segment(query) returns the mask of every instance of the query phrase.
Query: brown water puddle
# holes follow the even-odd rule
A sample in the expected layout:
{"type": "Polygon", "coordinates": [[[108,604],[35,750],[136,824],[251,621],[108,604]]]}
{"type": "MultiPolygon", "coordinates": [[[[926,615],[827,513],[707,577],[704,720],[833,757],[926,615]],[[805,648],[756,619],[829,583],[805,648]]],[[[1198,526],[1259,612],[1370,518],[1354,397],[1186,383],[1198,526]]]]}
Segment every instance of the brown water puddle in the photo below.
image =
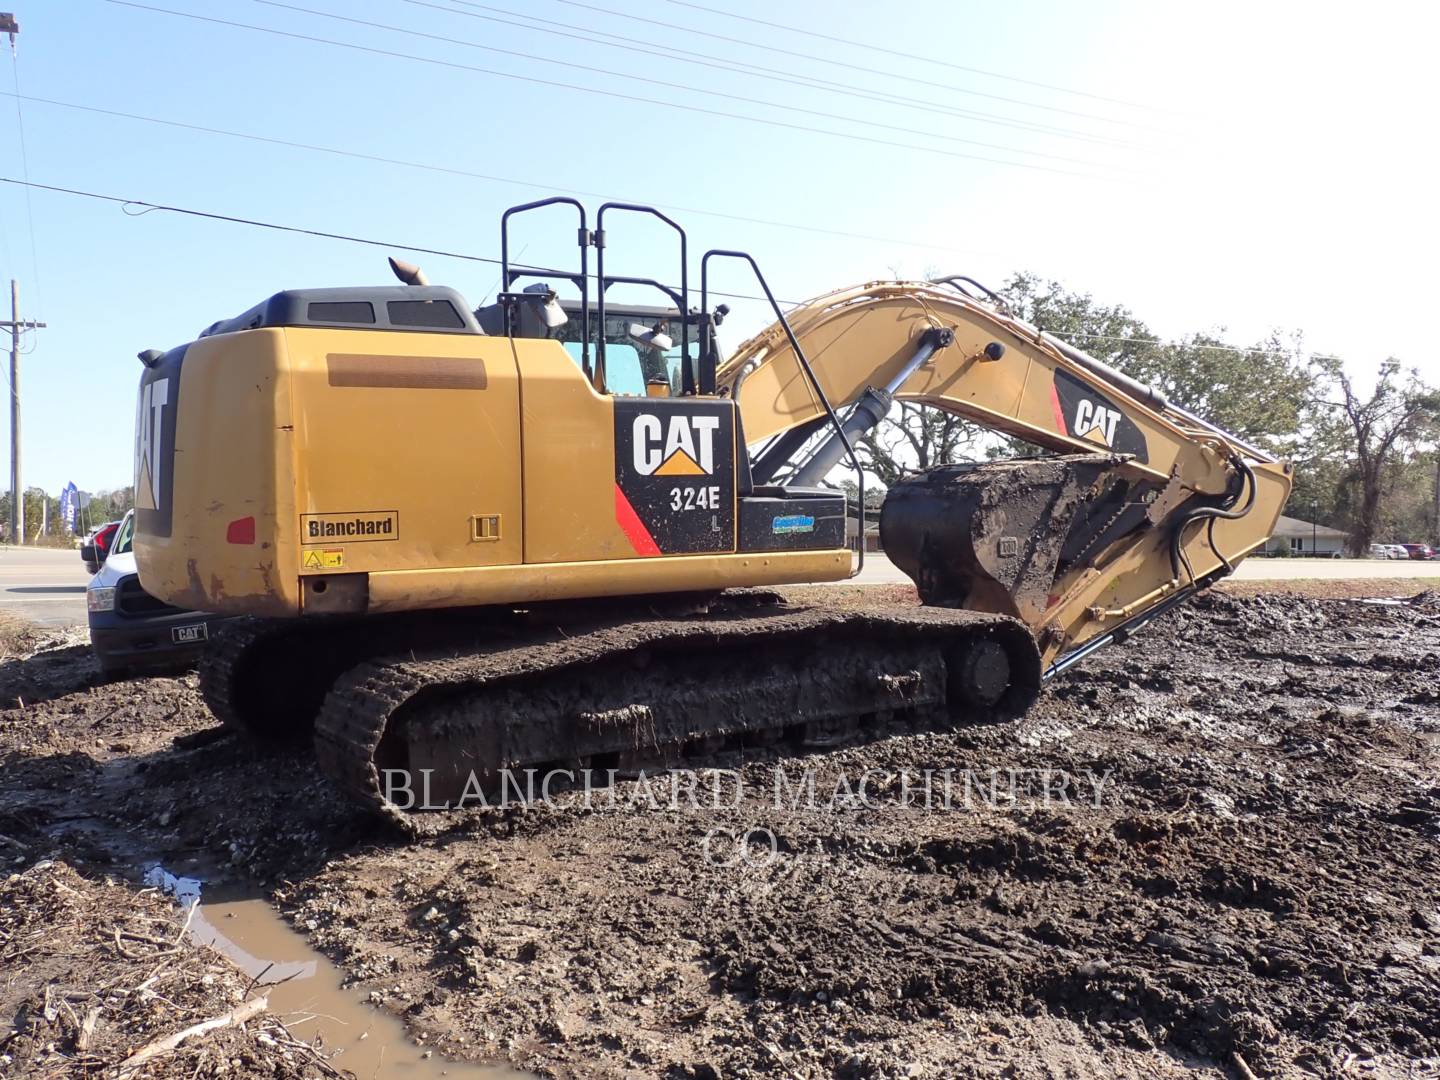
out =
{"type": "Polygon", "coordinates": [[[530,1075],[505,1066],[486,1066],[454,1062],[432,1055],[409,1039],[400,1020],[362,1001],[354,988],[342,988],[343,972],[292,930],[269,904],[259,898],[201,900],[204,884],[195,878],[175,877],[157,866],[145,874],[145,883],[171,892],[182,905],[199,902],[190,924],[189,936],[196,944],[214,947],[268,993],[270,1011],[297,1037],[321,1047],[335,1067],[362,1080],[457,1078],[472,1080],[528,1080],[530,1075]]]}

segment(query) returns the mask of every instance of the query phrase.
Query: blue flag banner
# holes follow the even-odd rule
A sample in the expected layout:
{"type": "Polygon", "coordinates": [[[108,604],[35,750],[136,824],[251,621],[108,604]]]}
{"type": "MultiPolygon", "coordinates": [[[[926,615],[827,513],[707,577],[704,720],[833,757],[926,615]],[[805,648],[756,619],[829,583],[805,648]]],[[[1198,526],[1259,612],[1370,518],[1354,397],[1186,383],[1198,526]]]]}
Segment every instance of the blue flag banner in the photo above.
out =
{"type": "Polygon", "coordinates": [[[60,499],[60,518],[73,533],[77,527],[79,506],[78,489],[74,483],[70,482],[62,491],[60,499]]]}

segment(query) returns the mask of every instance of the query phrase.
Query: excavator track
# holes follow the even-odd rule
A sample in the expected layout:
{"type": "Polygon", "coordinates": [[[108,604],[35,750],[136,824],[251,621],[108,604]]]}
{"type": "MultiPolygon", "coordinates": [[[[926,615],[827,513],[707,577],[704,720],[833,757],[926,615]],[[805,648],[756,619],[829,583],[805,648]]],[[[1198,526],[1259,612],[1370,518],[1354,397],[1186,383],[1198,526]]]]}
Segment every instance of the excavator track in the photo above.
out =
{"type": "Polygon", "coordinates": [[[426,620],[413,613],[381,619],[342,619],[284,620],[245,618],[226,623],[212,640],[200,663],[200,691],[209,708],[224,725],[262,743],[305,739],[331,685],[344,671],[368,657],[415,647],[433,648],[444,642],[473,645],[481,628],[495,632],[501,626],[472,619],[466,624],[449,611],[426,620]]]}
{"type": "Polygon", "coordinates": [[[635,598],[618,610],[614,603],[574,602],[562,605],[538,605],[532,609],[488,608],[412,612],[383,616],[282,619],[240,618],[227,621],[213,637],[200,662],[200,692],[213,713],[227,727],[260,742],[293,741],[308,737],[326,695],[340,674],[366,659],[392,654],[414,653],[459,655],[479,652],[545,628],[593,623],[599,611],[607,611],[612,618],[653,618],[659,613],[706,612],[719,603],[726,611],[784,604],[783,598],[770,590],[746,589],[719,594],[676,594],[635,598]]]}
{"type": "Polygon", "coordinates": [[[347,671],[332,686],[315,721],[315,748],[322,770],[342,791],[363,805],[408,829],[407,810],[457,806],[500,783],[505,772],[615,768],[639,760],[671,765],[729,742],[767,742],[783,731],[810,740],[902,714],[925,724],[1003,719],[1024,712],[1041,685],[1038,649],[1024,625],[1006,616],[943,608],[922,608],[886,613],[750,605],[682,618],[663,614],[538,629],[483,650],[458,655],[453,651],[365,660],[347,671]]]}

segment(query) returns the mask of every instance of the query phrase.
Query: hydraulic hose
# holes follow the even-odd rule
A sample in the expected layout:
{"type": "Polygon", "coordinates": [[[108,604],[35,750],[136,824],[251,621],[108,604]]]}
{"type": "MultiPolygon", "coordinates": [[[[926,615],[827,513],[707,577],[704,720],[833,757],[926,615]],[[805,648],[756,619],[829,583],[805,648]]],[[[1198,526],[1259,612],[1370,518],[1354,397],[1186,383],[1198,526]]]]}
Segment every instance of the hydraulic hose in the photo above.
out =
{"type": "Polygon", "coordinates": [[[1173,579],[1179,580],[1182,564],[1193,585],[1195,578],[1193,569],[1183,550],[1183,535],[1186,528],[1196,520],[1209,520],[1208,542],[1228,573],[1233,571],[1233,566],[1215,544],[1213,537],[1213,525],[1216,520],[1234,520],[1244,517],[1253,507],[1257,492],[1257,484],[1253,469],[1240,454],[1233,454],[1230,459],[1231,464],[1241,476],[1242,486],[1226,506],[1210,507],[1197,507],[1184,514],[1176,524],[1171,535],[1170,554],[1173,579]],[[1248,486],[1248,495],[1243,506],[1237,508],[1236,504],[1248,486]]]}

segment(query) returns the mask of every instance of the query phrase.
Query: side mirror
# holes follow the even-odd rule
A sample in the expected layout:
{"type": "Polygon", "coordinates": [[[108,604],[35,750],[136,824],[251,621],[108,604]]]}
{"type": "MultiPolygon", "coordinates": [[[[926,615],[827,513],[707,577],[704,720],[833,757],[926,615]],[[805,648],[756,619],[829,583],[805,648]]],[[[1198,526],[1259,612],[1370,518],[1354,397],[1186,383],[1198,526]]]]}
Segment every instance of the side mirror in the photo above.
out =
{"type": "Polygon", "coordinates": [[[558,302],[556,293],[543,283],[529,285],[522,293],[525,299],[525,303],[541,326],[547,331],[568,323],[568,317],[558,302]]]}
{"type": "Polygon", "coordinates": [[[667,351],[674,347],[673,339],[660,328],[665,324],[657,322],[654,327],[648,329],[638,324],[631,324],[628,328],[628,336],[638,344],[647,347],[667,351]]]}
{"type": "Polygon", "coordinates": [[[81,545],[80,553],[82,561],[86,563],[97,563],[100,561],[96,547],[93,543],[81,545]]]}

